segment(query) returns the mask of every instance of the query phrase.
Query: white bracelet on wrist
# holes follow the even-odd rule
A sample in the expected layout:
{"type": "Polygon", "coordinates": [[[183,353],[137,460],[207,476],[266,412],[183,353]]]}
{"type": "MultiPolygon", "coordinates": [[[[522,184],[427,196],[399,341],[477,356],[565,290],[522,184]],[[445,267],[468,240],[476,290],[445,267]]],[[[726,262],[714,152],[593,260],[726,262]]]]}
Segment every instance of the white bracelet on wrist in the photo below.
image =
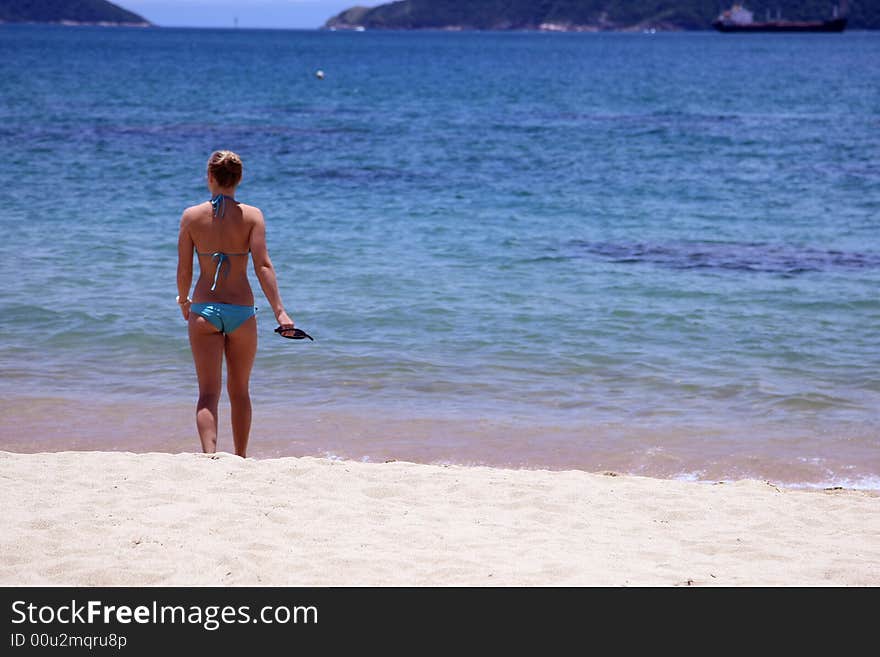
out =
{"type": "Polygon", "coordinates": [[[181,302],[179,294],[177,297],[176,295],[176,301],[179,305],[183,305],[187,303],[192,303],[192,301],[188,296],[184,302],[181,302]]]}

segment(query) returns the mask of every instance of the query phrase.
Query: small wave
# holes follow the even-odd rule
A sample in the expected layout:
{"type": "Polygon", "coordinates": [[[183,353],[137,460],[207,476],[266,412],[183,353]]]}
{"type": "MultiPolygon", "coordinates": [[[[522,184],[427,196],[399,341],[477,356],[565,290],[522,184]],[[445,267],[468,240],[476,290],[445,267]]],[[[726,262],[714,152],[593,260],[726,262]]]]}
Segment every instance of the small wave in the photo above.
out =
{"type": "Polygon", "coordinates": [[[854,478],[842,477],[837,477],[821,482],[809,482],[791,483],[785,485],[794,488],[819,489],[825,490],[836,489],[860,490],[869,491],[880,491],[880,476],[872,475],[868,475],[854,478]]]}
{"type": "Polygon", "coordinates": [[[580,240],[573,240],[565,246],[570,257],[595,256],[620,264],[651,264],[676,269],[703,269],[784,274],[792,276],[812,272],[822,272],[832,270],[851,270],[880,269],[880,253],[817,249],[806,247],[800,248],[787,245],[749,242],[687,242],[660,244],[637,242],[596,242],[580,240]]]}
{"type": "Polygon", "coordinates": [[[835,409],[860,409],[862,406],[848,399],[819,393],[801,393],[788,395],[772,395],[771,404],[777,408],[794,411],[815,411],[835,409]]]}
{"type": "Polygon", "coordinates": [[[685,472],[681,472],[670,478],[681,481],[688,481],[695,482],[704,481],[705,471],[700,470],[700,471],[685,472]]]}
{"type": "MultiPolygon", "coordinates": [[[[767,482],[788,489],[825,490],[837,490],[880,491],[880,476],[871,475],[852,478],[844,477],[833,477],[819,481],[790,481],[782,479],[767,482]]],[[[681,472],[669,478],[674,480],[710,484],[714,484],[729,480],[723,479],[705,478],[705,471],[697,471],[693,472],[681,472]]],[[[729,481],[748,479],[764,480],[763,477],[743,475],[729,481]]]]}
{"type": "Polygon", "coordinates": [[[534,258],[530,258],[524,259],[519,261],[520,264],[537,264],[553,262],[564,262],[569,260],[570,258],[560,255],[555,256],[551,255],[546,256],[539,256],[534,258]]]}
{"type": "Polygon", "coordinates": [[[302,172],[307,177],[320,180],[332,180],[366,182],[390,180],[395,181],[410,181],[417,178],[412,172],[381,167],[347,168],[339,168],[309,169],[302,172]]]}

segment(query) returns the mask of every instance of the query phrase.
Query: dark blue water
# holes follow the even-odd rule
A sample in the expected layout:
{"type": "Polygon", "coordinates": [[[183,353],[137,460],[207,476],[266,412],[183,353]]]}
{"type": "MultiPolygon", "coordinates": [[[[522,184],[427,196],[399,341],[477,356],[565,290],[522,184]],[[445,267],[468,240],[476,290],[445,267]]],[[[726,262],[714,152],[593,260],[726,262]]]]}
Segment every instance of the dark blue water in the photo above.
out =
{"type": "Polygon", "coordinates": [[[6,166],[0,252],[0,383],[8,448],[40,447],[47,426],[81,425],[75,439],[59,431],[55,447],[150,448],[157,406],[169,417],[170,448],[196,449],[189,414],[196,387],[183,324],[174,301],[177,227],[183,207],[206,200],[204,162],[214,148],[234,149],[246,163],[239,198],[263,208],[283,296],[296,321],[318,339],[306,345],[277,339],[269,306],[258,296],[262,342],[254,375],[255,454],[314,453],[543,467],[616,468],[645,474],[707,478],[754,476],[815,485],[833,482],[880,488],[880,313],[880,35],[853,32],[840,35],[377,33],[78,28],[1,26],[0,36],[0,147],[6,166]],[[123,429],[114,414],[128,408],[123,429]]]}

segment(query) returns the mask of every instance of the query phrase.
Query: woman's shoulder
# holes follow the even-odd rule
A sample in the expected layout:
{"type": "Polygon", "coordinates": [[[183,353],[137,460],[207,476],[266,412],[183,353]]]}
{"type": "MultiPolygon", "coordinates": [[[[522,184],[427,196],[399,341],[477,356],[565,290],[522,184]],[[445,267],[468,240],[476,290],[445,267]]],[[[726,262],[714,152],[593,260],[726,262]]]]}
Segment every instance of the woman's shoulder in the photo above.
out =
{"type": "Polygon", "coordinates": [[[251,221],[263,221],[263,213],[258,207],[239,202],[238,204],[245,219],[251,221]]]}
{"type": "Polygon", "coordinates": [[[211,210],[211,205],[210,201],[204,202],[186,207],[183,212],[183,219],[191,219],[211,210]]]}

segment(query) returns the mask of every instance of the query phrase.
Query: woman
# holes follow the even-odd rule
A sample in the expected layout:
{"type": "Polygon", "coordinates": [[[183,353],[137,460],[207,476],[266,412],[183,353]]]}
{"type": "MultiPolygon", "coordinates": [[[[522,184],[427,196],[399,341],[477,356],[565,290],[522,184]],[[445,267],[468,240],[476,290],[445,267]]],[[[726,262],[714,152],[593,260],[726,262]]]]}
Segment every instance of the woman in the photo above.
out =
{"type": "Polygon", "coordinates": [[[257,332],[253,294],[247,278],[248,252],[252,256],[254,270],[264,293],[282,329],[282,335],[294,330],[294,322],[285,312],[278,289],[275,272],[267,251],[264,216],[258,208],[239,203],[234,197],[242,176],[242,162],[238,155],[230,151],[215,151],[208,160],[207,183],[213,200],[186,209],[182,216],[178,243],[177,300],[184,318],[188,323],[189,336],[199,387],[196,421],[203,451],[214,454],[217,445],[218,407],[222,382],[222,361],[225,353],[227,368],[227,389],[230,402],[234,446],[237,456],[245,457],[251,423],[251,404],[249,394],[249,380],[257,348],[257,332]],[[188,295],[192,278],[194,249],[199,261],[200,275],[190,300],[188,295]]]}

